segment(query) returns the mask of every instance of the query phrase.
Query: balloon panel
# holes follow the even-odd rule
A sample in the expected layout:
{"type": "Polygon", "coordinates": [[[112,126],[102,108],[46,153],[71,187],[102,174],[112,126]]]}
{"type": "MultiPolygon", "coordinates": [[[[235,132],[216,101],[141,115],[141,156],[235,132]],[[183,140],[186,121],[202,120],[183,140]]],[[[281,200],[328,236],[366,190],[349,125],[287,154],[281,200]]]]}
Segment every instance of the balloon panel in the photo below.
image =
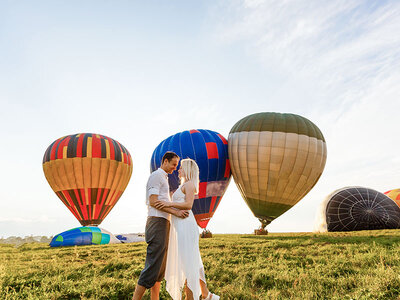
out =
{"type": "Polygon", "coordinates": [[[386,195],[390,198],[400,207],[400,189],[392,189],[394,190],[390,190],[384,193],[386,195]]]}
{"type": "Polygon", "coordinates": [[[400,227],[400,208],[396,205],[394,201],[387,197],[387,196],[372,189],[360,187],[348,187],[340,190],[332,195],[328,201],[326,209],[326,218],[328,231],[351,231],[364,230],[387,229],[394,229],[400,227]]]}
{"type": "Polygon", "coordinates": [[[263,112],[250,115],[237,122],[231,129],[230,133],[246,131],[244,132],[279,132],[294,133],[311,137],[314,137],[319,140],[325,141],[322,133],[316,125],[309,120],[301,116],[293,114],[269,112],[263,112]]]}
{"type": "Polygon", "coordinates": [[[324,168],[326,160],[326,144],[321,132],[312,122],[300,116],[289,114],[261,113],[246,117],[235,124],[229,135],[229,144],[228,148],[233,177],[244,199],[256,217],[268,223],[288,210],[305,196],[317,182],[324,168]]]}
{"type": "MultiPolygon", "coordinates": [[[[188,158],[194,159],[199,166],[200,176],[199,194],[195,196],[192,210],[198,224],[201,228],[205,228],[216,210],[229,183],[231,174],[227,148],[227,142],[225,138],[217,132],[199,129],[181,132],[169,137],[163,141],[157,146],[152,155],[150,168],[152,172],[161,166],[161,160],[165,152],[172,151],[176,153],[181,159],[188,158]]],[[[173,173],[168,175],[168,178],[171,192],[175,191],[179,185],[178,171],[174,171],[173,173]]]]}
{"type": "Polygon", "coordinates": [[[106,230],[96,227],[91,227],[80,227],[72,229],[56,235],[50,243],[50,247],[71,246],[94,245],[100,245],[114,243],[120,243],[120,241],[112,234],[106,230]]]}
{"type": "Polygon", "coordinates": [[[132,162],[131,157],[127,149],[122,145],[116,141],[108,137],[102,135],[83,133],[64,137],[57,140],[50,145],[46,151],[43,160],[43,169],[47,180],[55,193],[82,225],[97,225],[101,223],[114,206],[121,196],[129,181],[132,171],[132,162]]]}

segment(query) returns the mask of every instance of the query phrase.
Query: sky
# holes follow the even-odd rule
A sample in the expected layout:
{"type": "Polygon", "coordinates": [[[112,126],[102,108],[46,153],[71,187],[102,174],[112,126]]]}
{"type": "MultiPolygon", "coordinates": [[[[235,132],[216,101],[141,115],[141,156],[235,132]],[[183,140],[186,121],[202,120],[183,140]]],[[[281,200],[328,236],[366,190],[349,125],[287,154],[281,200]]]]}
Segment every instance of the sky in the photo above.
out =
{"type": "MultiPolygon", "coordinates": [[[[150,170],[150,158],[155,147],[168,136],[189,129],[211,129],[227,137],[232,126],[243,117],[258,112],[294,113],[306,117],[320,128],[327,142],[327,161],[323,174],[313,189],[297,204],[267,227],[270,232],[311,232],[319,205],[326,195],[339,188],[354,185],[368,187],[383,192],[400,186],[399,128],[400,94],[400,1],[264,1],[260,0],[206,1],[43,1],[12,1],[2,0],[0,4],[0,128],[1,135],[0,160],[0,237],[38,235],[50,236],[81,225],[51,190],[45,178],[42,167],[42,158],[47,147],[59,137],[82,132],[98,133],[114,138],[125,146],[132,155],[133,169],[131,180],[120,200],[100,226],[116,234],[144,232],[147,210],[145,203],[145,186],[150,170]]],[[[214,233],[250,233],[260,225],[242,198],[233,179],[207,228],[214,233]]]]}

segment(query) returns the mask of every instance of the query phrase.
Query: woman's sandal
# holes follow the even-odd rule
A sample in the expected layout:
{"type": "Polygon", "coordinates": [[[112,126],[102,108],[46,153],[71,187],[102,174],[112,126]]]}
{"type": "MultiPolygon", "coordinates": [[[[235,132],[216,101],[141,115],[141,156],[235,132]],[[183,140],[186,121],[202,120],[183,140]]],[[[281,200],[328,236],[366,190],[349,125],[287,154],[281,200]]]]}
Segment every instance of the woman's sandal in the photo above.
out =
{"type": "Polygon", "coordinates": [[[209,292],[208,296],[205,298],[201,298],[204,300],[219,300],[220,298],[220,296],[214,294],[210,292],[209,292]]]}

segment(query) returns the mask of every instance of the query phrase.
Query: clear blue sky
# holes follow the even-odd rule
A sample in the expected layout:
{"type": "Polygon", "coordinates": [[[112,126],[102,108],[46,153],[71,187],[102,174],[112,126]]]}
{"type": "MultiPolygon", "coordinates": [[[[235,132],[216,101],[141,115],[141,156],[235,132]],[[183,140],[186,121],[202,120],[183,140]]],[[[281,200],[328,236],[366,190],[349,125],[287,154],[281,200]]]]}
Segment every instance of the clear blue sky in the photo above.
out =
{"type": "MultiPolygon", "coordinates": [[[[44,152],[50,143],[61,136],[82,132],[92,132],[107,135],[121,142],[132,154],[134,170],[131,180],[124,194],[101,226],[114,233],[143,232],[146,218],[145,189],[151,154],[160,141],[180,131],[199,128],[214,130],[227,137],[230,129],[242,117],[256,112],[269,111],[297,113],[313,121],[324,133],[328,148],[328,158],[324,173],[314,189],[292,209],[271,223],[269,231],[311,231],[318,206],[324,197],[335,189],[350,185],[366,186],[381,191],[400,187],[399,129],[400,87],[400,4],[396,1],[253,1],[1,1],[0,6],[0,115],[2,143],[0,149],[0,236],[52,235],[80,225],[52,191],[43,174],[41,162],[44,152]]],[[[259,223],[244,203],[233,180],[208,227],[215,233],[250,233],[259,223]]]]}

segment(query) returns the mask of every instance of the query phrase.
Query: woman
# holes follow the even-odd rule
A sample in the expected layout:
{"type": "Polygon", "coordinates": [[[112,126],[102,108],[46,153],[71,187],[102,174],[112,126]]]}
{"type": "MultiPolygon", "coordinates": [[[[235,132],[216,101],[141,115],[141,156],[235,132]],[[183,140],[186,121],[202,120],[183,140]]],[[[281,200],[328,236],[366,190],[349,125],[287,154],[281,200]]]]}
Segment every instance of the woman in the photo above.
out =
{"type": "Polygon", "coordinates": [[[209,292],[206,283],[203,265],[199,250],[199,234],[197,224],[191,210],[193,203],[195,194],[197,194],[199,189],[199,169],[196,162],[191,159],[182,159],[179,171],[179,176],[181,179],[181,184],[172,197],[172,202],[160,201],[156,204],[156,208],[171,207],[179,209],[189,210],[189,217],[182,219],[171,215],[171,223],[165,276],[166,282],[166,289],[174,300],[181,299],[182,290],[185,285],[186,298],[191,300],[198,299],[201,293],[202,299],[217,300],[221,297],[209,292]]]}

